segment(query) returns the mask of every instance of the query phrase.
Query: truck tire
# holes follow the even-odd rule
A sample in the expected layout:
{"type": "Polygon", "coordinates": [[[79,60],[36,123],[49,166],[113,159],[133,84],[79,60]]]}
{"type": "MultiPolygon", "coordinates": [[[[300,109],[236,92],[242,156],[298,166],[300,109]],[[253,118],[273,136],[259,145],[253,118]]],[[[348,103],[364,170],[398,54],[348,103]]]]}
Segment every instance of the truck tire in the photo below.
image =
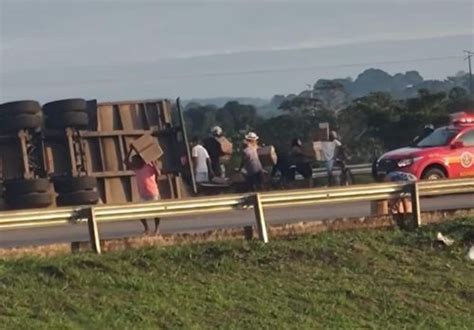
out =
{"type": "Polygon", "coordinates": [[[89,190],[82,191],[78,191],[70,193],[65,194],[61,194],[57,197],[56,202],[58,206],[69,206],[88,205],[92,205],[97,204],[99,200],[99,196],[97,191],[89,190]]]}
{"type": "Polygon", "coordinates": [[[11,132],[16,131],[23,129],[37,129],[41,127],[43,122],[43,117],[39,115],[23,114],[19,114],[21,115],[10,116],[2,118],[1,123],[1,127],[3,131],[11,132]]]}
{"type": "Polygon", "coordinates": [[[0,211],[6,210],[8,209],[7,204],[4,199],[0,197],[0,211]]]}
{"type": "Polygon", "coordinates": [[[8,205],[15,209],[34,208],[42,208],[47,207],[51,205],[53,201],[52,195],[48,193],[28,193],[30,194],[11,195],[7,195],[7,201],[8,205]]]}
{"type": "Polygon", "coordinates": [[[17,179],[9,180],[5,181],[6,195],[19,195],[33,193],[42,193],[47,192],[49,187],[50,181],[44,178],[40,178],[36,179],[17,179]]]}
{"type": "Polygon", "coordinates": [[[97,180],[95,177],[85,176],[80,177],[57,177],[53,179],[55,190],[58,194],[70,193],[73,192],[86,190],[94,190],[97,186],[97,180]]]}
{"type": "Polygon", "coordinates": [[[430,168],[429,168],[423,172],[421,180],[438,180],[443,179],[447,177],[445,173],[441,169],[434,167],[430,168]]]}
{"type": "Polygon", "coordinates": [[[86,128],[89,124],[89,117],[86,112],[74,111],[67,111],[65,112],[59,113],[49,116],[46,121],[48,127],[53,128],[59,129],[63,129],[68,127],[79,128],[86,128]]]}
{"type": "Polygon", "coordinates": [[[43,105],[43,112],[49,115],[64,112],[87,112],[87,104],[86,100],[78,98],[73,99],[67,99],[50,102],[43,105]]]}
{"type": "Polygon", "coordinates": [[[26,100],[22,101],[16,101],[12,102],[4,103],[0,105],[0,115],[5,116],[12,116],[22,114],[29,114],[33,115],[41,112],[41,108],[40,104],[36,101],[30,100],[26,100]]]}

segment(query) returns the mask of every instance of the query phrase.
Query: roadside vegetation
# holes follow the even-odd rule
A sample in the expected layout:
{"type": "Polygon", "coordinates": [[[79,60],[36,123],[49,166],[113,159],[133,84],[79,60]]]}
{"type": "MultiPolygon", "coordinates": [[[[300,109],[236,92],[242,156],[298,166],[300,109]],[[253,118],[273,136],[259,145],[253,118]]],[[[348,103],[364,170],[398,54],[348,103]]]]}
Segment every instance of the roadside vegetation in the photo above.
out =
{"type": "Polygon", "coordinates": [[[465,259],[467,247],[474,240],[474,219],[458,219],[457,221],[425,227],[417,231],[409,232],[395,229],[334,232],[275,240],[266,245],[257,242],[233,241],[108,253],[104,255],[82,254],[50,258],[27,258],[0,261],[0,328],[92,328],[253,328],[348,328],[365,327],[388,328],[471,328],[474,323],[474,263],[465,259]],[[456,243],[448,248],[433,241],[438,231],[454,239],[456,243]]]}

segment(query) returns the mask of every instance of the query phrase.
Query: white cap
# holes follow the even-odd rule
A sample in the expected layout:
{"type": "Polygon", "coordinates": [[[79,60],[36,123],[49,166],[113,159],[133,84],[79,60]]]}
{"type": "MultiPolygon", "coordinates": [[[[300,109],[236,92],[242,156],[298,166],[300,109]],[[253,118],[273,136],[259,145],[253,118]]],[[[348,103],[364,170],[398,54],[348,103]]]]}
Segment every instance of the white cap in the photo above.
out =
{"type": "Polygon", "coordinates": [[[214,135],[221,135],[223,131],[221,127],[217,126],[216,126],[211,129],[211,133],[214,135]]]}
{"type": "Polygon", "coordinates": [[[259,139],[258,135],[254,132],[249,132],[246,136],[245,134],[245,139],[251,141],[255,141],[259,139]]]}

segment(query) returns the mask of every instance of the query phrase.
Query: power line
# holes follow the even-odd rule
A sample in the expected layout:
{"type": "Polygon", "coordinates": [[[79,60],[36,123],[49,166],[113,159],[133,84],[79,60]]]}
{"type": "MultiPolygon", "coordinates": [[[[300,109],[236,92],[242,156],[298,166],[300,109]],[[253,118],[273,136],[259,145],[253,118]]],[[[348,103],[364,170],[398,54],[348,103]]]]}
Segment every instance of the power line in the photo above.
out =
{"type": "MultiPolygon", "coordinates": [[[[255,75],[273,73],[279,73],[305,71],[320,69],[332,69],[350,67],[372,66],[392,64],[408,63],[431,62],[458,59],[462,59],[462,56],[445,56],[441,57],[430,57],[400,60],[396,60],[372,62],[364,62],[329,65],[299,66],[295,67],[277,68],[233,71],[211,72],[184,74],[177,74],[159,75],[150,79],[139,79],[140,82],[151,82],[163,80],[183,79],[194,78],[218,77],[225,76],[234,76],[255,75]]],[[[107,78],[109,79],[97,79],[82,81],[75,79],[70,82],[75,84],[82,83],[129,83],[129,81],[124,81],[119,78],[113,79],[107,78]]],[[[41,85],[54,85],[68,83],[68,81],[60,81],[52,82],[42,81],[41,85]]],[[[22,82],[17,85],[23,85],[28,84],[28,82],[22,82]]],[[[5,82],[8,84],[13,85],[11,83],[5,82]]]]}

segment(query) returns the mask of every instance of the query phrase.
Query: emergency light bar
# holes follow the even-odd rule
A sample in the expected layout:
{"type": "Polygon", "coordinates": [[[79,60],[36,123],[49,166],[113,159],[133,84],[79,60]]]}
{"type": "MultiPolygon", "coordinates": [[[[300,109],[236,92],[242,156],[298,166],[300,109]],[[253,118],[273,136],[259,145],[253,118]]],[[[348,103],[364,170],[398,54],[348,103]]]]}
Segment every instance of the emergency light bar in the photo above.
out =
{"type": "Polygon", "coordinates": [[[474,125],[474,113],[470,113],[460,112],[461,113],[456,113],[451,116],[451,120],[452,124],[463,125],[474,125]]]}

